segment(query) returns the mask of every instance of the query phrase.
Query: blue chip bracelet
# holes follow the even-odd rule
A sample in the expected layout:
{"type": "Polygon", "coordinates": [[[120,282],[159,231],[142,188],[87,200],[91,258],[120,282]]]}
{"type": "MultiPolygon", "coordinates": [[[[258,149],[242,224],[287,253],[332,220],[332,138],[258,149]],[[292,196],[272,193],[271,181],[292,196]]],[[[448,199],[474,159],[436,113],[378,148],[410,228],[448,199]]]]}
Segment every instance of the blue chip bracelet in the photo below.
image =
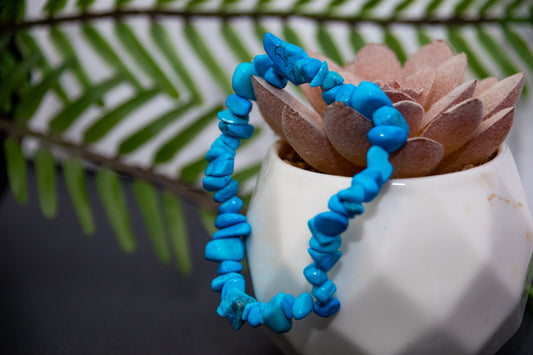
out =
{"type": "Polygon", "coordinates": [[[235,93],[229,96],[226,101],[227,109],[219,113],[221,135],[215,140],[206,156],[208,162],[203,183],[204,189],[214,193],[214,200],[220,204],[215,224],[218,229],[205,247],[205,257],[209,260],[220,263],[211,286],[214,291],[221,293],[221,301],[217,311],[219,315],[228,318],[236,331],[247,321],[253,328],[264,324],[277,333],[288,332],[292,327],[292,319],[301,320],[313,312],[322,317],[330,317],[340,310],[340,302],[335,296],[337,287],[327,274],[341,257],[341,235],[348,227],[350,219],[364,212],[362,202],[368,202],[377,196],[383,184],[389,180],[393,170],[388,155],[404,145],[408,137],[409,127],[401,114],[394,108],[390,100],[376,84],[362,81],[358,86],[344,82],[340,74],[328,70],[327,63],[309,57],[304,50],[267,32],[263,42],[266,54],[256,56],[252,62],[238,65],[233,75],[232,86],[235,93]],[[253,127],[248,122],[248,115],[252,107],[251,100],[256,100],[251,81],[253,76],[259,76],[278,88],[284,88],[289,81],[295,85],[306,83],[323,89],[323,98],[326,103],[341,101],[372,120],[375,126],[369,133],[368,137],[371,147],[367,153],[367,167],[353,177],[350,187],[333,195],[328,202],[328,210],[318,214],[307,223],[311,234],[308,252],[313,262],[304,269],[304,276],[311,286],[311,291],[296,296],[280,292],[267,303],[258,301],[246,293],[244,279],[241,274],[245,248],[244,239],[252,232],[246,216],[239,213],[244,203],[237,195],[238,183],[231,178],[234,168],[235,151],[239,146],[241,140],[249,138],[253,133],[253,127]]]}

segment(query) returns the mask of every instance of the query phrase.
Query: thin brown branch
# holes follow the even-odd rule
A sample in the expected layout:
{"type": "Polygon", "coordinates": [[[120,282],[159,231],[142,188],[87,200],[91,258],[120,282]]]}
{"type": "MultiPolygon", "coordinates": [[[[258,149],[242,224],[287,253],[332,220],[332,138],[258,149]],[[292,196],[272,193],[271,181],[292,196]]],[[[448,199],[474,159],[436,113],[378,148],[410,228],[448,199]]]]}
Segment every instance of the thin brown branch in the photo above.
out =
{"type": "Polygon", "coordinates": [[[179,181],[157,173],[152,170],[130,165],[124,163],[118,158],[110,158],[93,152],[85,146],[66,141],[60,136],[52,135],[48,135],[33,131],[24,126],[18,125],[10,121],[4,119],[0,119],[0,131],[4,131],[10,136],[20,139],[24,137],[32,137],[42,142],[47,145],[59,148],[69,154],[85,161],[99,167],[103,167],[125,176],[154,183],[204,208],[212,211],[216,210],[216,204],[208,194],[202,190],[185,184],[179,181]]]}

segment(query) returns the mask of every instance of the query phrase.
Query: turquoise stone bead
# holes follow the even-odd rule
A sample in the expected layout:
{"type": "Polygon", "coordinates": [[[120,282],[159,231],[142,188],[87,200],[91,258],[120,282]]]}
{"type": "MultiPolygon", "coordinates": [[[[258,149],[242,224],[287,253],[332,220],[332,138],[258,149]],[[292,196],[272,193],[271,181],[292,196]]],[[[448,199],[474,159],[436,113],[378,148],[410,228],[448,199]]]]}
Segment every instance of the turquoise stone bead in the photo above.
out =
{"type": "Polygon", "coordinates": [[[219,139],[228,147],[234,150],[236,150],[240,145],[240,141],[239,139],[222,134],[216,139],[218,140],[219,139]]]}
{"type": "Polygon", "coordinates": [[[360,203],[351,202],[345,201],[343,204],[348,212],[352,217],[352,218],[358,215],[360,215],[364,213],[364,208],[362,204],[360,203]]]}
{"type": "Polygon", "coordinates": [[[328,277],[326,272],[319,268],[317,266],[315,263],[311,263],[311,264],[304,268],[304,276],[309,283],[313,285],[320,285],[324,283],[327,279],[328,277]]]}
{"type": "Polygon", "coordinates": [[[399,127],[395,126],[374,126],[368,133],[368,139],[372,146],[378,146],[382,148],[389,153],[396,151],[404,145],[407,139],[407,134],[405,130],[399,127]]]}
{"type": "Polygon", "coordinates": [[[311,292],[314,297],[321,303],[325,303],[333,296],[337,289],[336,285],[330,280],[328,278],[322,285],[316,286],[313,287],[311,292]]]}
{"type": "Polygon", "coordinates": [[[338,92],[340,92],[341,88],[341,86],[336,86],[322,93],[322,98],[327,105],[328,103],[328,105],[334,102],[338,92]]]}
{"type": "Polygon", "coordinates": [[[247,305],[253,303],[257,302],[254,298],[234,287],[232,287],[225,292],[225,296],[223,297],[219,306],[217,309],[217,312],[220,316],[225,317],[232,323],[234,330],[239,330],[243,323],[243,319],[242,317],[247,305]]]}
{"type": "Polygon", "coordinates": [[[243,205],[243,200],[236,196],[231,197],[231,198],[220,205],[217,212],[220,214],[227,213],[234,213],[239,212],[243,205]]]}
{"type": "Polygon", "coordinates": [[[336,238],[331,238],[331,242],[324,244],[320,243],[317,239],[317,238],[313,236],[310,240],[309,244],[311,248],[315,250],[320,252],[331,253],[336,251],[340,248],[342,241],[341,237],[339,236],[334,237],[336,238]]]}
{"type": "Polygon", "coordinates": [[[353,94],[356,90],[358,88],[352,84],[343,84],[337,92],[334,101],[341,102],[343,102],[346,106],[350,106],[351,104],[351,98],[353,94]]]}
{"type": "Polygon", "coordinates": [[[329,71],[325,77],[322,84],[322,88],[325,90],[328,90],[342,83],[343,83],[344,80],[341,75],[334,71],[329,71]]]}
{"type": "Polygon", "coordinates": [[[383,106],[392,106],[392,103],[386,94],[381,90],[377,84],[370,82],[364,81],[359,84],[351,99],[351,107],[372,121],[373,114],[377,109],[383,106]]]}
{"type": "Polygon", "coordinates": [[[264,78],[267,82],[276,87],[280,89],[283,89],[287,84],[288,80],[284,77],[275,72],[273,66],[266,71],[264,78]]]}
{"type": "Polygon", "coordinates": [[[381,171],[375,167],[368,167],[363,170],[363,171],[359,173],[359,175],[363,175],[375,181],[378,186],[381,187],[384,182],[381,171]]]}
{"type": "Polygon", "coordinates": [[[239,238],[224,238],[222,239],[214,239],[207,243],[205,250],[205,258],[209,260],[218,262],[226,260],[241,261],[244,256],[244,245],[243,241],[239,238]]]}
{"type": "Polygon", "coordinates": [[[302,59],[296,62],[295,67],[295,78],[296,82],[293,83],[297,85],[310,82],[313,79],[320,69],[322,63],[320,60],[313,58],[305,58],[307,59],[302,59]]]}
{"type": "Polygon", "coordinates": [[[359,203],[363,202],[365,197],[365,191],[362,186],[356,185],[352,185],[352,186],[346,189],[342,190],[338,192],[339,199],[344,203],[344,202],[359,203]]]}
{"type": "Polygon", "coordinates": [[[340,303],[338,299],[336,298],[330,298],[325,304],[323,303],[315,302],[313,307],[313,311],[318,315],[322,317],[329,317],[335,314],[339,311],[340,307],[340,303]]]}
{"type": "Polygon", "coordinates": [[[246,306],[245,312],[246,311],[247,311],[246,318],[243,318],[253,327],[257,327],[262,324],[263,324],[263,318],[261,312],[261,304],[257,302],[246,306]]]}
{"type": "Polygon", "coordinates": [[[204,189],[211,192],[216,191],[222,188],[228,184],[231,180],[231,176],[227,175],[227,176],[216,177],[212,176],[205,176],[202,181],[202,185],[204,189]]]}
{"type": "Polygon", "coordinates": [[[217,274],[220,275],[229,273],[234,272],[238,272],[242,271],[243,267],[243,266],[240,262],[229,260],[225,260],[220,263],[217,269],[217,274]]]}
{"type": "Polygon", "coordinates": [[[338,236],[339,235],[335,235],[333,236],[324,234],[320,232],[317,228],[315,223],[315,219],[314,218],[308,221],[308,227],[311,233],[319,242],[323,244],[327,244],[331,242],[332,240],[338,236]]]}
{"type": "Polygon", "coordinates": [[[213,147],[214,148],[210,148],[206,154],[206,161],[211,162],[217,158],[223,155],[228,155],[232,157],[236,156],[235,155],[235,151],[230,148],[226,147],[225,148],[213,147]]]}
{"type": "Polygon", "coordinates": [[[244,279],[243,275],[233,272],[229,273],[223,274],[217,277],[211,282],[211,286],[212,290],[216,292],[220,292],[227,281],[237,278],[244,279]]]}
{"type": "Polygon", "coordinates": [[[356,174],[352,180],[352,184],[361,186],[365,190],[365,194],[363,202],[369,202],[375,198],[378,195],[380,188],[376,181],[367,175],[361,174],[356,174]]]}
{"type": "Polygon", "coordinates": [[[325,253],[317,251],[309,247],[308,252],[309,254],[318,267],[324,271],[327,272],[332,268],[342,255],[342,251],[337,251],[333,253],[325,253]]]}
{"type": "Polygon", "coordinates": [[[274,62],[270,59],[268,55],[264,54],[262,55],[258,55],[254,57],[253,62],[253,63],[255,70],[260,77],[264,77],[265,74],[268,69],[273,67],[274,66],[274,62]]]}
{"type": "Polygon", "coordinates": [[[219,190],[214,193],[213,198],[215,202],[221,203],[226,201],[237,193],[238,189],[238,182],[235,180],[231,180],[229,183],[219,190]]]}
{"type": "Polygon", "coordinates": [[[229,124],[225,122],[221,121],[219,124],[219,129],[225,134],[232,137],[240,139],[246,139],[250,138],[253,134],[254,130],[254,126],[247,124],[229,124]]]}
{"type": "Polygon", "coordinates": [[[251,232],[251,227],[249,223],[245,222],[230,226],[217,230],[213,235],[213,239],[229,238],[238,237],[243,237],[248,236],[251,232]]]}
{"type": "Polygon", "coordinates": [[[398,110],[393,107],[387,106],[383,106],[378,109],[374,112],[372,120],[375,125],[378,126],[384,125],[389,126],[396,126],[402,128],[408,135],[410,129],[408,124],[402,114],[398,110]]]}
{"type": "MultiPolygon", "coordinates": [[[[245,282],[244,277],[233,277],[229,279],[223,284],[221,297],[224,298],[233,293],[236,291],[243,293],[245,292],[245,282]]],[[[241,274],[237,273],[235,274],[238,275],[242,276],[241,274]]],[[[219,276],[220,277],[224,275],[219,276]]]]}
{"type": "Polygon", "coordinates": [[[347,227],[349,222],[347,218],[341,214],[329,211],[328,211],[317,214],[314,218],[314,225],[317,230],[321,233],[327,235],[334,236],[339,234],[345,231],[347,227]]]}
{"type": "Polygon", "coordinates": [[[241,223],[246,222],[246,216],[243,215],[238,213],[226,213],[218,215],[215,221],[215,227],[221,229],[219,228],[224,228],[235,225],[241,223]]]}
{"type": "Polygon", "coordinates": [[[313,300],[312,295],[306,292],[298,296],[295,300],[292,307],[292,312],[294,319],[299,320],[304,318],[312,312],[313,308],[313,300]]]}
{"type": "Polygon", "coordinates": [[[205,171],[205,175],[218,177],[231,175],[233,173],[234,165],[234,157],[228,154],[226,155],[222,155],[210,162],[205,171]]]}
{"type": "Polygon", "coordinates": [[[290,294],[285,294],[281,301],[281,306],[284,313],[287,318],[290,319],[292,318],[292,306],[295,300],[294,296],[290,294]]]}
{"type": "Polygon", "coordinates": [[[326,60],[324,63],[323,61],[319,70],[310,83],[310,87],[317,87],[321,86],[326,76],[329,71],[326,60]]]}
{"type": "Polygon", "coordinates": [[[240,63],[236,68],[233,74],[232,81],[232,87],[235,93],[240,96],[250,100],[256,100],[255,95],[251,81],[251,75],[257,75],[254,66],[250,63],[240,63]]]}
{"type": "Polygon", "coordinates": [[[279,293],[270,300],[266,306],[262,311],[263,319],[264,324],[274,331],[278,333],[282,333],[287,332],[292,328],[292,319],[286,317],[283,311],[281,303],[285,295],[284,293],[279,293]]]}
{"type": "Polygon", "coordinates": [[[382,173],[382,182],[388,181],[393,172],[393,168],[389,161],[389,154],[382,148],[378,146],[372,146],[367,153],[367,166],[369,167],[378,169],[382,173]]]}
{"type": "Polygon", "coordinates": [[[225,102],[226,107],[234,114],[240,116],[247,116],[252,108],[252,103],[248,100],[235,94],[230,94],[227,98],[225,102]]]}
{"type": "Polygon", "coordinates": [[[283,74],[284,77],[288,79],[293,83],[298,83],[298,80],[296,80],[294,66],[299,60],[308,58],[307,53],[299,47],[293,44],[283,41],[277,37],[270,33],[265,33],[263,40],[263,45],[266,52],[275,65],[278,71],[283,74]]]}
{"type": "Polygon", "coordinates": [[[349,218],[349,214],[342,202],[337,194],[333,194],[330,198],[328,202],[328,207],[331,211],[342,214],[343,215],[349,218]]]}
{"type": "Polygon", "coordinates": [[[217,116],[222,122],[234,124],[239,125],[244,125],[248,124],[248,116],[238,116],[229,110],[224,110],[219,112],[218,112],[217,116]]]}

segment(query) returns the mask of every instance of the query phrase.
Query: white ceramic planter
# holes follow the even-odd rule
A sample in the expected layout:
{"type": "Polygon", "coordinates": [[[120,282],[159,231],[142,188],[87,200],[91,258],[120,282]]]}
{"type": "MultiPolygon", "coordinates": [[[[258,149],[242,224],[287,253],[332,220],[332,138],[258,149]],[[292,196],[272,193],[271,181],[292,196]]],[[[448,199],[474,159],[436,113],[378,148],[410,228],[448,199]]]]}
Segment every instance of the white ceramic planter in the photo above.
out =
{"type": "MultiPolygon", "coordinates": [[[[365,206],[365,214],[351,221],[349,228],[343,235],[342,258],[328,274],[338,287],[336,295],[341,302],[341,311],[331,319],[321,318],[313,314],[301,321],[295,321],[289,333],[276,337],[286,352],[313,354],[491,354],[497,351],[520,325],[526,300],[525,286],[531,282],[529,267],[533,243],[533,222],[511,152],[506,145],[502,145],[496,158],[482,166],[461,172],[432,177],[392,180],[384,186],[378,198],[365,206]]],[[[332,194],[349,186],[351,179],[309,172],[294,167],[280,160],[277,153],[278,145],[274,145],[267,154],[249,210],[248,215],[253,231],[247,242],[247,251],[255,296],[265,302],[280,291],[295,294],[311,290],[303,275],[303,269],[312,261],[307,252],[310,235],[306,222],[316,214],[327,209],[327,201],[332,194]]]]}

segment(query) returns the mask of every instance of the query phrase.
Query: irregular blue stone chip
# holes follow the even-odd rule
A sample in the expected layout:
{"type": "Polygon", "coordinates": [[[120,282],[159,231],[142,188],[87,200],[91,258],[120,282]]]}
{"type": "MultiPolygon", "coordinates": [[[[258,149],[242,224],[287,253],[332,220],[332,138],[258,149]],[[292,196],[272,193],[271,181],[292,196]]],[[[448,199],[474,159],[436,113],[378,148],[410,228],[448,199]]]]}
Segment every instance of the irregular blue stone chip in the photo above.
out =
{"type": "Polygon", "coordinates": [[[295,300],[294,296],[290,294],[285,294],[281,301],[281,306],[283,311],[285,315],[288,319],[292,318],[292,306],[295,300]]]}
{"type": "Polygon", "coordinates": [[[316,286],[313,287],[311,292],[314,297],[321,303],[325,303],[333,296],[337,289],[336,285],[330,280],[328,278],[322,285],[316,286]]]}
{"type": "Polygon", "coordinates": [[[367,166],[369,167],[378,169],[382,175],[382,181],[385,182],[389,180],[391,175],[393,171],[393,168],[388,159],[389,155],[384,149],[378,146],[372,146],[367,152],[367,166]]]}
{"type": "Polygon", "coordinates": [[[230,148],[227,147],[223,148],[215,147],[211,147],[206,154],[206,161],[210,162],[223,155],[228,155],[232,157],[236,156],[235,155],[235,151],[230,148]]]}
{"type": "Polygon", "coordinates": [[[402,128],[397,126],[387,126],[375,126],[369,131],[367,136],[371,145],[378,146],[382,148],[389,153],[396,151],[404,145],[407,139],[407,135],[406,131],[402,128]]]}
{"type": "Polygon", "coordinates": [[[392,106],[392,103],[388,97],[380,88],[377,84],[367,81],[363,81],[358,85],[357,89],[353,94],[351,100],[351,107],[372,121],[373,113],[382,106],[392,106]]]}
{"type": "Polygon", "coordinates": [[[227,136],[222,134],[222,135],[217,138],[217,140],[220,139],[225,145],[234,150],[236,150],[240,145],[240,140],[236,138],[227,136]]]}
{"type": "Polygon", "coordinates": [[[227,291],[222,299],[218,308],[217,307],[217,312],[220,316],[225,317],[232,323],[234,330],[239,330],[243,323],[243,314],[248,304],[257,303],[257,301],[252,297],[243,292],[236,288],[232,287],[227,291]]]}
{"type": "Polygon", "coordinates": [[[325,253],[317,251],[309,247],[308,252],[309,254],[318,267],[324,271],[328,271],[332,268],[342,255],[342,251],[337,251],[334,253],[325,253]]]}
{"type": "Polygon", "coordinates": [[[363,175],[375,181],[378,186],[381,187],[384,182],[381,171],[375,167],[367,167],[357,175],[363,175]]]}
{"type": "Polygon", "coordinates": [[[251,231],[251,227],[248,222],[245,222],[230,226],[217,230],[213,235],[213,239],[229,238],[236,237],[244,237],[249,235],[251,231]]]}
{"type": "Polygon", "coordinates": [[[278,70],[285,77],[297,85],[298,81],[295,75],[295,65],[299,60],[308,58],[307,53],[299,47],[293,44],[283,41],[277,37],[270,33],[266,33],[263,39],[263,45],[266,52],[271,59],[278,70]]]}
{"type": "Polygon", "coordinates": [[[218,292],[222,291],[222,289],[225,283],[232,279],[238,278],[240,279],[244,279],[243,275],[233,272],[229,273],[223,274],[215,278],[211,283],[211,287],[213,291],[218,292]]]}
{"type": "Polygon", "coordinates": [[[239,212],[243,205],[243,200],[236,196],[233,196],[228,200],[221,204],[218,208],[218,212],[219,214],[228,213],[234,213],[239,212]]]}
{"type": "Polygon", "coordinates": [[[254,130],[254,126],[250,124],[231,124],[221,121],[220,121],[218,126],[221,131],[225,134],[235,138],[242,139],[246,139],[250,138],[253,134],[254,130]]]}
{"type": "MultiPolygon", "coordinates": [[[[228,296],[230,294],[235,292],[235,290],[244,293],[246,288],[245,283],[244,277],[233,277],[229,279],[223,284],[221,297],[224,298],[228,296]]],[[[241,275],[242,276],[241,274],[237,273],[237,275],[241,275]]],[[[219,276],[220,277],[224,275],[219,276]]]]}
{"type": "Polygon", "coordinates": [[[341,102],[343,102],[346,106],[350,106],[351,104],[351,98],[353,94],[356,90],[357,88],[355,85],[351,84],[343,84],[337,92],[334,101],[341,102]]]}
{"type": "Polygon", "coordinates": [[[295,80],[298,81],[293,84],[298,85],[305,83],[309,83],[316,75],[320,69],[322,63],[320,60],[313,58],[305,58],[307,59],[302,59],[296,62],[295,67],[295,80]]]}
{"type": "Polygon", "coordinates": [[[336,298],[330,298],[325,304],[317,302],[314,303],[313,310],[316,314],[322,317],[329,317],[335,314],[339,311],[340,307],[340,303],[338,299],[336,298]]]}
{"type": "Polygon", "coordinates": [[[338,92],[340,92],[341,88],[341,86],[336,86],[322,93],[322,98],[327,105],[328,103],[328,105],[334,102],[338,92]]]}
{"type": "Polygon", "coordinates": [[[240,262],[236,261],[229,260],[225,260],[220,263],[217,269],[217,274],[219,275],[234,272],[238,272],[242,271],[243,267],[243,266],[240,262]]]}
{"type": "Polygon", "coordinates": [[[276,72],[273,67],[267,70],[264,76],[264,78],[267,82],[276,87],[280,89],[282,89],[286,86],[288,81],[287,79],[276,72]]]}
{"type": "Polygon", "coordinates": [[[205,255],[206,259],[213,261],[222,261],[226,260],[241,261],[244,256],[244,245],[243,241],[239,238],[225,238],[221,239],[214,239],[207,243],[205,250],[205,255]]]}
{"type": "Polygon", "coordinates": [[[214,193],[213,198],[215,202],[221,203],[226,201],[232,197],[237,193],[238,189],[238,182],[235,180],[231,180],[229,183],[219,190],[214,193]]]}
{"type": "Polygon", "coordinates": [[[343,83],[344,80],[341,75],[334,71],[329,71],[325,77],[322,84],[322,88],[325,90],[328,90],[342,83],[343,83]]]}
{"type": "Polygon", "coordinates": [[[235,94],[230,94],[227,98],[225,102],[226,107],[234,114],[240,116],[247,116],[252,108],[252,103],[248,100],[235,94]]]}
{"type": "Polygon", "coordinates": [[[328,202],[328,207],[331,211],[342,214],[343,215],[349,218],[349,214],[342,202],[337,194],[333,194],[330,198],[328,202]]]}
{"type": "Polygon", "coordinates": [[[247,320],[251,327],[256,327],[262,324],[263,324],[263,318],[261,312],[261,304],[258,302],[254,303],[252,303],[246,306],[245,311],[243,315],[243,320],[247,320]]]}
{"type": "Polygon", "coordinates": [[[232,111],[228,110],[223,110],[219,112],[218,112],[217,116],[222,122],[240,125],[244,125],[248,124],[248,116],[239,116],[235,115],[232,111]]]}
{"type": "Polygon", "coordinates": [[[251,81],[251,75],[257,75],[254,66],[250,63],[240,63],[236,68],[233,74],[232,81],[232,87],[235,93],[240,96],[250,100],[256,100],[255,95],[251,81]]]}
{"type": "Polygon", "coordinates": [[[408,135],[410,129],[408,124],[404,117],[398,110],[393,107],[387,106],[383,106],[375,111],[372,118],[374,125],[378,126],[383,125],[392,126],[396,126],[402,128],[408,135]]]}
{"type": "Polygon", "coordinates": [[[338,236],[339,235],[335,235],[333,236],[324,234],[320,232],[316,226],[315,222],[316,222],[314,218],[312,218],[312,219],[308,221],[308,227],[311,233],[319,242],[323,244],[327,244],[331,242],[332,240],[338,236]]]}
{"type": "Polygon", "coordinates": [[[336,194],[340,197],[339,198],[343,203],[347,201],[349,202],[356,203],[360,203],[364,201],[365,195],[365,191],[362,186],[356,185],[352,185],[352,186],[346,189],[340,191],[336,194]]]}
{"type": "Polygon", "coordinates": [[[215,227],[218,228],[223,228],[235,225],[244,222],[246,222],[246,218],[244,215],[237,213],[226,213],[218,215],[215,221],[215,227]]]}
{"type": "Polygon", "coordinates": [[[352,217],[363,214],[364,212],[364,208],[362,204],[360,203],[351,202],[345,201],[343,204],[348,212],[352,217]]]}
{"type": "Polygon", "coordinates": [[[321,86],[326,76],[329,71],[326,60],[324,63],[323,61],[319,70],[310,83],[310,87],[317,87],[321,86]]]}
{"type": "Polygon", "coordinates": [[[313,299],[310,293],[305,292],[299,295],[294,301],[292,308],[292,314],[295,320],[299,320],[304,318],[312,312],[313,306],[313,299]]]}
{"type": "Polygon", "coordinates": [[[364,174],[358,174],[353,177],[352,182],[353,185],[359,185],[364,189],[365,193],[364,197],[363,202],[368,202],[374,199],[379,193],[380,187],[376,181],[369,176],[364,174]]]}
{"type": "Polygon", "coordinates": [[[211,192],[216,191],[222,188],[228,184],[231,180],[231,176],[227,175],[227,176],[216,177],[212,176],[205,176],[202,181],[203,188],[206,190],[211,192]]]}
{"type": "Polygon", "coordinates": [[[327,235],[334,236],[340,234],[345,231],[347,227],[349,222],[347,218],[341,214],[329,211],[319,213],[319,214],[314,217],[314,225],[317,230],[321,233],[327,235]]]}
{"type": "Polygon", "coordinates": [[[315,263],[312,263],[306,267],[303,272],[306,279],[310,284],[315,285],[320,285],[326,281],[328,277],[326,272],[319,268],[315,263]]]}
{"type": "Polygon", "coordinates": [[[279,293],[271,299],[266,306],[262,311],[263,319],[264,324],[268,326],[272,330],[278,333],[282,333],[287,332],[292,328],[292,318],[287,318],[282,308],[282,301],[285,295],[284,293],[279,293]]]}
{"type": "Polygon", "coordinates": [[[257,73],[260,77],[264,77],[265,74],[268,69],[273,67],[274,66],[274,62],[270,59],[268,55],[264,54],[262,55],[258,55],[254,57],[253,62],[254,67],[257,73]]]}
{"type": "Polygon", "coordinates": [[[342,241],[342,237],[338,236],[331,238],[331,242],[324,244],[320,243],[317,238],[313,236],[310,240],[309,245],[314,250],[327,253],[331,253],[337,251],[341,245],[342,241]]]}
{"type": "Polygon", "coordinates": [[[233,173],[234,165],[234,161],[233,156],[228,154],[226,155],[222,155],[210,162],[205,171],[205,175],[218,177],[223,176],[231,175],[233,173]]]}

